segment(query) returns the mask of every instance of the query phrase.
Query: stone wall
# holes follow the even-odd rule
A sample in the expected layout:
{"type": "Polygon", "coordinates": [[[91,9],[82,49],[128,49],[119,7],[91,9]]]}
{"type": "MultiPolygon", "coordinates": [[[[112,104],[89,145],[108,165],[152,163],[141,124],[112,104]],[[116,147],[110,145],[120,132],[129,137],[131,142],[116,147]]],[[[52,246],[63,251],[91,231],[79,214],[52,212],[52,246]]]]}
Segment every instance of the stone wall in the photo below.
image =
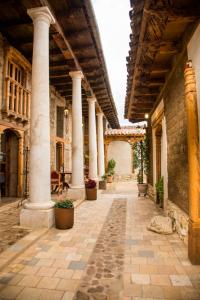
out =
{"type": "Polygon", "coordinates": [[[185,213],[176,205],[170,201],[168,199],[168,204],[166,209],[165,212],[166,215],[172,218],[176,230],[181,239],[187,244],[188,242],[188,230],[189,216],[185,213]]]}
{"type": "Polygon", "coordinates": [[[66,116],[63,115],[63,138],[58,137],[57,134],[57,107],[60,107],[64,109],[66,104],[64,98],[60,96],[60,94],[56,91],[54,87],[51,87],[50,99],[50,123],[51,145],[51,169],[55,170],[56,168],[56,143],[59,142],[64,143],[64,166],[65,170],[70,171],[71,171],[71,152],[72,130],[71,108],[70,106],[68,109],[68,115],[66,116]]]}
{"type": "Polygon", "coordinates": [[[184,98],[184,68],[186,59],[186,55],[176,69],[168,85],[167,86],[163,96],[164,100],[165,112],[166,120],[167,138],[168,150],[167,148],[168,171],[168,198],[185,212],[188,213],[188,165],[187,142],[187,125],[185,105],[184,98]]]}

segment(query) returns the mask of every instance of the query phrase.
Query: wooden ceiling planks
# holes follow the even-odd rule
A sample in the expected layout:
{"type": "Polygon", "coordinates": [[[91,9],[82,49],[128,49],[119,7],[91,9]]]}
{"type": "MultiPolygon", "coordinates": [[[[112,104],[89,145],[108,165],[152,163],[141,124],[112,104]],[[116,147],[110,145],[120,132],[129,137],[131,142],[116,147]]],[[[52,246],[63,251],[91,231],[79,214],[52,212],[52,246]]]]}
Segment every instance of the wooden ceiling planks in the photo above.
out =
{"type": "Polygon", "coordinates": [[[195,27],[200,18],[200,1],[194,0],[191,1],[187,0],[160,0],[156,1],[150,0],[132,0],[130,14],[132,33],[130,36],[130,50],[127,59],[127,90],[125,102],[125,118],[135,122],[144,120],[146,112],[151,112],[166,82],[166,79],[172,68],[174,57],[183,51],[184,38],[188,30],[190,31],[192,27],[195,27]],[[147,98],[151,98],[151,105],[148,105],[148,111],[145,103],[147,98]],[[138,101],[138,96],[141,99],[138,101]]]}
{"type": "Polygon", "coordinates": [[[31,63],[32,57],[32,50],[33,28],[32,21],[27,14],[27,8],[29,8],[46,5],[49,7],[56,18],[56,24],[50,26],[50,83],[55,86],[68,101],[72,95],[72,83],[71,79],[68,75],[69,71],[78,70],[82,70],[84,74],[83,86],[84,90],[83,100],[84,114],[87,115],[88,107],[86,99],[86,94],[92,94],[97,88],[97,100],[100,106],[103,104],[103,111],[110,124],[114,128],[118,128],[119,124],[117,114],[110,87],[103,55],[94,14],[91,4],[89,0],[21,0],[17,1],[13,0],[0,0],[0,31],[6,37],[10,44],[16,47],[31,63]],[[109,112],[105,109],[104,102],[109,109],[109,112]]]}

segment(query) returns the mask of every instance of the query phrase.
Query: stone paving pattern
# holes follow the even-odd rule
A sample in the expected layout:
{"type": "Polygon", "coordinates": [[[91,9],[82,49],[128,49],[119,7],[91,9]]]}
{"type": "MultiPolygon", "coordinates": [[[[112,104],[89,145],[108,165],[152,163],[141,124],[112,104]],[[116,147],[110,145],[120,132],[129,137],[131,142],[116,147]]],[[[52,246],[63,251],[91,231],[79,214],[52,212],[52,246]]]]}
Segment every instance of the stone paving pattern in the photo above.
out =
{"type": "Polygon", "coordinates": [[[19,227],[19,215],[20,211],[18,207],[17,208],[19,199],[18,200],[11,203],[10,202],[8,198],[8,203],[2,203],[1,201],[0,210],[0,253],[20,239],[26,235],[30,232],[30,230],[23,228],[19,227]]]}
{"type": "Polygon", "coordinates": [[[114,200],[105,222],[87,266],[86,273],[74,299],[74,300],[87,299],[87,300],[94,299],[111,299],[115,300],[119,299],[119,292],[123,289],[122,284],[122,275],[124,259],[124,248],[126,217],[126,200],[122,199],[117,199],[119,200],[114,200]]]}
{"type": "MultiPolygon", "coordinates": [[[[107,194],[99,194],[98,201],[85,201],[75,211],[75,226],[69,230],[63,231],[52,228],[4,269],[0,274],[0,300],[8,299],[29,300],[41,299],[48,300],[55,299],[72,300],[84,279],[85,273],[88,269],[91,259],[95,253],[95,247],[103,228],[114,199],[127,198],[126,229],[124,255],[123,276],[121,284],[123,290],[120,291],[120,300],[147,299],[179,299],[195,300],[200,299],[200,266],[192,266],[187,257],[187,248],[176,234],[164,236],[148,231],[146,228],[151,218],[159,212],[153,202],[147,198],[137,198],[137,191],[136,184],[132,182],[126,182],[116,184],[114,189],[107,194]]],[[[101,294],[94,300],[102,300],[101,294]]],[[[115,300],[110,296],[107,300],[115,300]]],[[[88,289],[93,287],[88,285],[88,289]]]]}

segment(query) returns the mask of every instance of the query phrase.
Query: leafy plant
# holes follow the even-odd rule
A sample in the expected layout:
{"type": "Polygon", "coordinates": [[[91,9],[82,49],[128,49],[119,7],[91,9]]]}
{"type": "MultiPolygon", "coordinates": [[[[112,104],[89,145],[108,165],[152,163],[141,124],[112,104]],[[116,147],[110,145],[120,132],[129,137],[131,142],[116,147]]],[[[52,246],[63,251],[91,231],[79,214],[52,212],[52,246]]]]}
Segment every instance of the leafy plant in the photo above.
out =
{"type": "Polygon", "coordinates": [[[63,208],[67,209],[72,208],[74,207],[73,202],[71,200],[65,199],[67,200],[63,200],[55,203],[54,207],[57,208],[63,208]]]}
{"type": "Polygon", "coordinates": [[[163,207],[164,197],[164,177],[162,176],[156,183],[155,185],[156,189],[156,195],[158,200],[158,204],[159,203],[161,207],[163,207]]]}
{"type": "Polygon", "coordinates": [[[106,180],[108,176],[108,174],[106,172],[101,178],[103,179],[101,180],[106,180]]]}
{"type": "Polygon", "coordinates": [[[106,171],[108,177],[109,176],[113,176],[115,172],[115,170],[114,170],[116,165],[116,161],[113,159],[112,159],[108,161],[107,172],[106,171]]]}
{"type": "Polygon", "coordinates": [[[89,180],[85,182],[85,187],[89,189],[95,188],[96,186],[96,181],[91,179],[89,179],[89,180]]]}
{"type": "Polygon", "coordinates": [[[113,159],[112,159],[108,161],[108,170],[114,170],[114,169],[116,165],[116,161],[113,159]]]}
{"type": "Polygon", "coordinates": [[[138,183],[143,183],[144,179],[143,178],[143,174],[148,175],[149,169],[149,142],[147,136],[148,135],[145,135],[144,140],[139,141],[134,144],[133,149],[133,165],[134,169],[139,169],[139,172],[137,178],[138,183]]]}

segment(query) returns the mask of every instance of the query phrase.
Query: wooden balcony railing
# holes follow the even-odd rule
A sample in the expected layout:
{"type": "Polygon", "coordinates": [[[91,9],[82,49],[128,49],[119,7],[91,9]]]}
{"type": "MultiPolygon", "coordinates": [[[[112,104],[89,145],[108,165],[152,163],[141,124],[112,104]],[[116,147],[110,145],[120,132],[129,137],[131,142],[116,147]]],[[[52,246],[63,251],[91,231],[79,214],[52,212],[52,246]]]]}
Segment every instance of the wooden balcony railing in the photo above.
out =
{"type": "Polygon", "coordinates": [[[6,89],[5,94],[5,103],[3,111],[5,112],[8,117],[14,117],[14,119],[21,119],[21,121],[29,121],[30,115],[30,102],[31,92],[26,89],[19,83],[12,79],[7,77],[5,80],[5,85],[6,89]]]}

